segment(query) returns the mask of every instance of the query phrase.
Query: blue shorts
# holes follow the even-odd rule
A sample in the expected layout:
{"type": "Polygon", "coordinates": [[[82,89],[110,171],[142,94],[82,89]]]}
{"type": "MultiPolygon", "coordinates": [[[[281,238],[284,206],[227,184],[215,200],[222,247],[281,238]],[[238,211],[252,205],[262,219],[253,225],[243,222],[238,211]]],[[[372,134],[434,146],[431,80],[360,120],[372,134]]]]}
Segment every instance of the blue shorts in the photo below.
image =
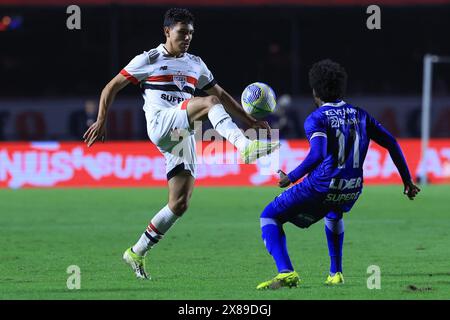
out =
{"type": "Polygon", "coordinates": [[[266,212],[270,212],[271,218],[277,219],[281,223],[290,222],[301,228],[306,228],[325,217],[329,214],[335,216],[342,216],[342,210],[324,203],[327,193],[320,193],[313,189],[307,182],[304,181],[287,189],[273,200],[267,207],[272,207],[266,212]]]}

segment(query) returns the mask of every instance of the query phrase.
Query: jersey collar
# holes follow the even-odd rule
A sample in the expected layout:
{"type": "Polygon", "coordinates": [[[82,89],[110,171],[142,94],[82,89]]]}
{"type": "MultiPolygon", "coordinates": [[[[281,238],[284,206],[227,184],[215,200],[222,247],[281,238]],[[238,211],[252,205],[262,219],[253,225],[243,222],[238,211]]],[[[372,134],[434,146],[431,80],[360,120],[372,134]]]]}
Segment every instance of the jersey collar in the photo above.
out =
{"type": "Polygon", "coordinates": [[[342,100],[340,101],[334,103],[330,102],[329,102],[322,104],[321,107],[329,106],[336,107],[340,107],[346,104],[346,102],[342,100]]]}
{"type": "Polygon", "coordinates": [[[157,49],[164,57],[175,58],[180,58],[184,57],[185,54],[184,53],[178,57],[175,57],[171,55],[170,54],[165,47],[165,46],[162,42],[157,48],[157,49]]]}

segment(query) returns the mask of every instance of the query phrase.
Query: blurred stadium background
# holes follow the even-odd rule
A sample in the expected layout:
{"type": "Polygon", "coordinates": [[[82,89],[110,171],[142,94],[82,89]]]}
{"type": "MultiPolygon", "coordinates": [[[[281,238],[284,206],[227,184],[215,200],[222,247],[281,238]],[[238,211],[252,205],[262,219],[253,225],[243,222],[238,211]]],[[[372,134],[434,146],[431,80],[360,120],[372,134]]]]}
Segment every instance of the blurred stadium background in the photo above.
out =
{"type": "MultiPolygon", "coordinates": [[[[114,1],[98,0],[77,2],[81,7],[81,30],[68,30],[66,26],[68,1],[27,1],[2,1],[0,22],[0,69],[3,76],[0,80],[0,140],[17,142],[1,148],[0,186],[18,187],[7,176],[24,173],[25,167],[19,165],[20,158],[32,157],[26,163],[39,163],[48,169],[44,175],[53,172],[61,176],[57,183],[69,185],[86,185],[99,181],[68,172],[74,170],[73,159],[67,154],[75,148],[70,145],[18,145],[18,141],[80,141],[89,121],[95,120],[99,95],[104,85],[137,54],[164,41],[161,29],[162,15],[169,6],[180,5],[189,7],[196,15],[196,33],[190,50],[204,59],[220,84],[238,99],[244,87],[255,80],[265,82],[273,87],[278,97],[278,112],[268,119],[274,128],[279,128],[281,139],[300,139],[304,138],[303,121],[314,108],[307,80],[308,69],[316,61],[329,57],[343,64],[349,73],[348,100],[367,109],[397,137],[403,139],[419,139],[421,131],[423,60],[425,54],[450,55],[450,43],[445,40],[450,29],[450,6],[443,0],[421,1],[381,1],[381,30],[369,30],[366,26],[368,1],[328,1],[290,0],[273,2],[261,0],[233,1],[114,1]],[[58,169],[51,170],[52,153],[60,150],[67,152],[62,159],[53,160],[58,169]],[[13,153],[20,146],[20,156],[13,153]],[[44,158],[38,150],[44,150],[44,158]]],[[[130,86],[119,94],[109,115],[108,141],[147,141],[145,118],[141,109],[143,103],[138,87],[130,86]]],[[[441,139],[450,137],[450,64],[441,63],[433,68],[433,80],[431,124],[431,137],[441,139]]],[[[429,163],[428,174],[431,182],[450,181],[448,141],[432,140],[429,163]]],[[[139,147],[142,151],[141,168],[145,174],[135,173],[140,179],[120,179],[125,184],[164,184],[164,178],[151,173],[152,162],[161,159],[147,143],[139,147]]],[[[384,155],[371,154],[378,167],[367,177],[379,182],[399,181],[394,172],[383,172],[384,155]]],[[[413,164],[414,176],[420,176],[420,144],[408,140],[407,157],[413,164]]],[[[128,147],[111,145],[111,157],[120,150],[125,165],[128,147]]],[[[39,176],[39,169],[30,169],[34,174],[39,176]]],[[[302,159],[302,151],[296,159],[302,159]]]]}
{"type": "MultiPolygon", "coordinates": [[[[204,58],[218,82],[239,101],[242,90],[251,82],[260,81],[271,85],[278,97],[278,111],[268,119],[274,129],[280,129],[280,136],[285,142],[280,157],[280,169],[291,170],[307,155],[308,145],[304,138],[303,121],[314,108],[307,77],[310,66],[319,59],[330,58],[342,64],[349,74],[347,101],[368,110],[399,139],[414,177],[426,176],[431,184],[450,184],[450,63],[436,63],[433,68],[430,131],[431,138],[424,162],[421,153],[421,127],[423,83],[423,59],[426,54],[450,57],[450,0],[377,0],[381,10],[381,30],[369,30],[366,26],[368,1],[344,0],[207,0],[91,0],[73,1],[25,0],[0,0],[0,160],[1,216],[6,248],[16,240],[13,232],[29,221],[20,215],[28,210],[33,213],[33,219],[39,219],[39,212],[49,221],[60,221],[59,213],[69,210],[63,203],[51,204],[61,196],[86,215],[86,208],[81,209],[57,190],[47,193],[41,190],[21,190],[22,194],[12,194],[10,189],[36,187],[40,188],[77,187],[165,187],[164,158],[148,140],[139,88],[131,85],[120,92],[110,111],[108,122],[108,142],[86,149],[81,138],[89,123],[95,119],[100,92],[106,83],[136,55],[165,41],[162,32],[163,13],[170,7],[181,6],[189,8],[196,17],[194,38],[189,51],[204,58]],[[75,3],[81,7],[81,30],[68,30],[66,7],[75,3]],[[38,212],[24,206],[36,200],[38,212]]],[[[197,185],[203,186],[273,186],[277,176],[261,176],[258,165],[200,165],[197,185]]],[[[372,144],[365,164],[366,184],[397,184],[401,181],[387,153],[372,144]]],[[[11,296],[5,290],[1,297],[61,297],[57,290],[45,296],[46,285],[38,286],[33,295],[28,294],[25,284],[16,284],[19,274],[9,270],[11,296]]],[[[244,191],[253,194],[258,204],[251,208],[255,247],[265,263],[270,263],[258,241],[257,216],[262,206],[279,191],[270,188],[265,199],[258,199],[256,191],[244,191]]],[[[140,218],[118,248],[118,252],[140,232],[150,212],[160,206],[156,202],[151,208],[141,205],[140,218]]],[[[90,201],[88,192],[80,198],[93,205],[105,220],[118,208],[107,208],[90,201]]],[[[431,201],[436,204],[448,191],[448,187],[440,185],[431,201]]],[[[208,297],[253,297],[245,296],[221,295],[211,289],[208,297]]],[[[444,263],[436,268],[441,276],[449,276],[444,263]]],[[[448,209],[448,204],[431,210],[441,214],[448,209]]],[[[449,236],[445,230],[429,228],[430,232],[449,236]]],[[[441,216],[442,228],[448,225],[448,216],[441,216]]],[[[181,222],[176,231],[181,238],[184,230],[181,222]]],[[[14,252],[4,252],[6,258],[14,259],[14,252]]],[[[242,195],[230,194],[236,204],[242,195]]],[[[434,261],[444,253],[429,256],[434,261]]],[[[199,190],[197,205],[203,201],[199,190]]],[[[174,298],[199,297],[180,295],[174,298]]],[[[373,197],[375,207],[380,199],[373,197]]],[[[49,270],[46,281],[53,277],[49,270]]],[[[123,297],[112,294],[104,297],[123,297]]],[[[161,197],[165,191],[155,193],[161,197]]]]}

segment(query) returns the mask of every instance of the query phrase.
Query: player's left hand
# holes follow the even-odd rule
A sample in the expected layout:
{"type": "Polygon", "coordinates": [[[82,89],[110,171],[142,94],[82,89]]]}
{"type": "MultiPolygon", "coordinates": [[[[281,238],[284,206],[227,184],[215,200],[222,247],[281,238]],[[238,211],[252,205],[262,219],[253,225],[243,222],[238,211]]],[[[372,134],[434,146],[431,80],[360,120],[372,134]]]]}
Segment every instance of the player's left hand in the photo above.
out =
{"type": "Polygon", "coordinates": [[[284,188],[290,185],[291,183],[291,182],[286,174],[286,173],[281,170],[278,170],[279,177],[280,179],[278,183],[278,184],[280,188],[284,188]]]}
{"type": "Polygon", "coordinates": [[[414,184],[412,181],[409,181],[404,184],[404,194],[407,195],[410,200],[414,200],[415,196],[422,190],[414,184]]]}

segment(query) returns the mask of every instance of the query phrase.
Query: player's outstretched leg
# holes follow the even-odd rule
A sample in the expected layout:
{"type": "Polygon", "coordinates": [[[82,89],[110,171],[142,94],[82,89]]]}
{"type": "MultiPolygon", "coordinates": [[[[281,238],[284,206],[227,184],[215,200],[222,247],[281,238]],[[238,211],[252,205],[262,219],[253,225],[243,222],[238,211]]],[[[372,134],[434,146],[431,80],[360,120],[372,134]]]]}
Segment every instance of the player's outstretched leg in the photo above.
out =
{"type": "Polygon", "coordinates": [[[135,245],[127,249],[123,256],[124,261],[130,265],[138,279],[150,279],[150,275],[145,271],[145,257],[148,251],[156,245],[163,237],[166,233],[182,215],[187,210],[189,200],[191,196],[195,180],[188,171],[183,171],[170,179],[168,183],[169,187],[169,203],[165,206],[152,218],[145,231],[141,236],[135,245]]]}
{"type": "Polygon", "coordinates": [[[324,219],[325,223],[325,231],[327,239],[329,253],[330,259],[330,271],[324,284],[331,285],[336,285],[344,283],[344,279],[342,271],[342,254],[344,234],[344,224],[341,212],[329,212],[324,219]]]}
{"type": "Polygon", "coordinates": [[[252,163],[257,159],[273,152],[280,147],[279,141],[272,142],[268,142],[257,140],[252,141],[248,139],[233,121],[231,117],[226,111],[220,101],[215,95],[202,98],[196,98],[189,100],[187,107],[189,119],[192,125],[194,121],[203,119],[207,116],[216,131],[236,147],[240,153],[244,163],[252,163]]]}
{"type": "Polygon", "coordinates": [[[275,261],[279,274],[274,278],[264,282],[260,283],[257,287],[258,290],[267,289],[278,289],[282,287],[297,287],[300,281],[298,273],[294,271],[287,249],[286,236],[281,225],[276,218],[277,214],[273,207],[272,203],[270,203],[261,214],[260,220],[261,224],[262,238],[268,251],[272,256],[275,261]]]}

